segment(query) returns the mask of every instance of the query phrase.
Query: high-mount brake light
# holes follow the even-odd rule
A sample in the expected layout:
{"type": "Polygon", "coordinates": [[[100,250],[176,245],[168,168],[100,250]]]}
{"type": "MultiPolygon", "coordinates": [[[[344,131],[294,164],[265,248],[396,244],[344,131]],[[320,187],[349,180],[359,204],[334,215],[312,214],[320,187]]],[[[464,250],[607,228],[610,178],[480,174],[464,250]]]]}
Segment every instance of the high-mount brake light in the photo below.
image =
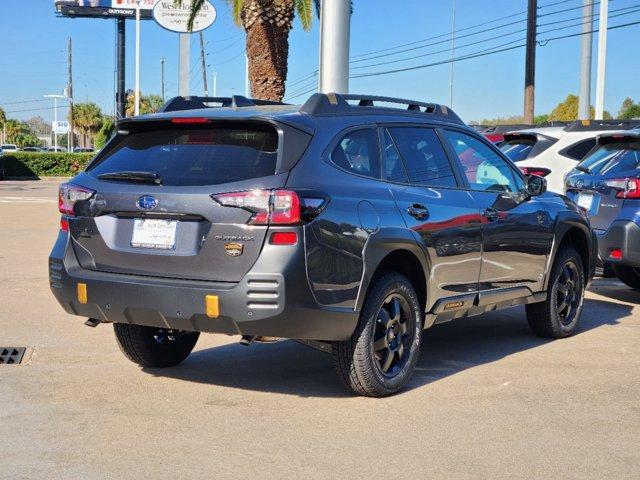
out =
{"type": "Polygon", "coordinates": [[[545,177],[551,173],[551,170],[546,168],[540,167],[520,167],[520,169],[525,175],[528,174],[534,175],[536,176],[545,177]]]}
{"type": "Polygon", "coordinates": [[[172,120],[170,121],[175,124],[198,124],[209,123],[210,121],[209,119],[202,117],[178,117],[170,119],[172,120]]]}
{"type": "Polygon", "coordinates": [[[299,223],[301,218],[300,200],[298,196],[295,192],[287,190],[254,190],[250,191],[235,192],[212,195],[212,198],[224,206],[241,208],[252,213],[252,216],[247,224],[256,225],[290,225],[299,223]]]}
{"type": "Polygon", "coordinates": [[[604,181],[605,185],[617,190],[616,194],[616,198],[627,199],[640,199],[640,179],[636,178],[619,178],[617,179],[609,179],[604,181]]]}

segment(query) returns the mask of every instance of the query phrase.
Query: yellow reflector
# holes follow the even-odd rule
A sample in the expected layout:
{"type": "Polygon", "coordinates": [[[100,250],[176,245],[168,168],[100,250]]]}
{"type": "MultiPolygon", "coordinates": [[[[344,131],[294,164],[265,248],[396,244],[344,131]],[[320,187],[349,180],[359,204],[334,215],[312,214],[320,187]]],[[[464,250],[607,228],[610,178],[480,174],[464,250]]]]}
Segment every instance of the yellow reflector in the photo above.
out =
{"type": "Polygon", "coordinates": [[[219,301],[218,296],[214,295],[206,295],[205,298],[206,315],[211,318],[217,318],[219,315],[219,301]]]}
{"type": "Polygon", "coordinates": [[[78,283],[77,286],[77,296],[79,303],[84,304],[86,304],[88,300],[87,299],[87,285],[84,283],[78,283]]]}

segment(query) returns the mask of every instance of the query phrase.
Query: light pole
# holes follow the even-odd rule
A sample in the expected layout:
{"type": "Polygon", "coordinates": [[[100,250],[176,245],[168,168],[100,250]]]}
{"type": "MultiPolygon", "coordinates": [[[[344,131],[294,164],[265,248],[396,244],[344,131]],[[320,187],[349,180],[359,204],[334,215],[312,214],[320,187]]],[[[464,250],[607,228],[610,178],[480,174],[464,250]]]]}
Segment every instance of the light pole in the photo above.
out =
{"type": "Polygon", "coordinates": [[[139,116],[140,98],[140,0],[136,0],[135,36],[135,75],[134,98],[134,115],[139,116]]]}
{"type": "Polygon", "coordinates": [[[319,88],[322,93],[348,93],[349,87],[349,54],[350,34],[351,4],[349,0],[324,0],[321,7],[320,46],[320,73],[319,88]]]}
{"type": "Polygon", "coordinates": [[[165,83],[164,70],[165,58],[163,57],[162,56],[160,60],[161,64],[161,92],[163,103],[165,100],[165,83]]]}
{"type": "Polygon", "coordinates": [[[217,73],[215,72],[212,73],[213,77],[213,96],[214,98],[217,97],[217,73]]]}
{"type": "Polygon", "coordinates": [[[57,152],[58,150],[57,126],[57,103],[58,99],[66,99],[67,97],[63,95],[52,94],[44,95],[45,98],[52,98],[54,101],[54,122],[52,130],[54,137],[54,151],[57,152]]]}
{"type": "Polygon", "coordinates": [[[456,7],[456,0],[453,0],[452,11],[451,41],[451,45],[449,85],[449,107],[453,109],[453,89],[454,63],[455,41],[455,29],[456,7]]]}
{"type": "Polygon", "coordinates": [[[598,33],[598,62],[597,67],[596,92],[595,119],[602,120],[604,115],[604,97],[605,81],[606,59],[607,39],[608,17],[608,0],[601,0],[600,5],[599,30],[598,33]]]}

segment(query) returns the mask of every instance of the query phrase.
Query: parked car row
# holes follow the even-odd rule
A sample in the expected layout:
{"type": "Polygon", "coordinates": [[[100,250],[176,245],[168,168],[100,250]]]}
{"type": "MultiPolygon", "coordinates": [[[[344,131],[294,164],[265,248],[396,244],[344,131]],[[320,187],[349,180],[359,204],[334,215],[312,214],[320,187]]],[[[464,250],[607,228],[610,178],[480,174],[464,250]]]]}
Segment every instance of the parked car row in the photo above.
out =
{"type": "Polygon", "coordinates": [[[171,99],[158,114],[124,120],[118,132],[83,172],[59,188],[60,232],[49,259],[51,292],[68,313],[89,318],[87,324],[113,323],[118,345],[129,359],[147,368],[177,365],[189,355],[201,332],[241,335],[244,345],[267,338],[291,338],[332,353],[337,373],[349,390],[361,395],[384,396],[398,391],[411,378],[420,350],[422,330],[443,322],[522,304],[534,333],[554,339],[572,335],[579,321],[585,292],[596,267],[597,242],[586,211],[567,197],[547,191],[544,177],[523,173],[505,154],[478,132],[464,124],[451,109],[435,104],[383,97],[315,93],[303,106],[292,106],[237,97],[224,99],[221,107],[207,108],[212,98],[171,99]]]}

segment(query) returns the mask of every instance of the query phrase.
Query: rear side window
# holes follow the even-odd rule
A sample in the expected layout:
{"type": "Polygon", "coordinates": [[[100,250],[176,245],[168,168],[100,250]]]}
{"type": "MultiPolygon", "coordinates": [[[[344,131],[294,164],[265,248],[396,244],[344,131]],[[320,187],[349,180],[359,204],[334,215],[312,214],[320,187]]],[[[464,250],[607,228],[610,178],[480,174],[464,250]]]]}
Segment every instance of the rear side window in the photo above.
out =
{"type": "Polygon", "coordinates": [[[582,160],[589,151],[596,145],[597,141],[594,137],[590,139],[584,140],[576,143],[570,146],[559,153],[565,156],[578,161],[582,160]]]}
{"type": "Polygon", "coordinates": [[[585,159],[580,165],[589,169],[592,173],[602,175],[622,173],[640,169],[640,141],[624,141],[604,144],[585,159]]]}
{"type": "Polygon", "coordinates": [[[535,138],[519,138],[506,141],[501,144],[499,148],[510,159],[515,162],[521,161],[526,159],[532,150],[536,142],[535,138]]]}
{"type": "Polygon", "coordinates": [[[339,167],[356,174],[378,179],[380,178],[380,160],[377,130],[369,127],[368,129],[358,130],[350,132],[343,137],[335,147],[332,152],[330,158],[332,162],[339,167]]]}
{"type": "Polygon", "coordinates": [[[175,125],[170,127],[162,127],[147,131],[133,132],[118,141],[88,168],[89,175],[96,176],[105,173],[128,171],[157,173],[165,186],[179,186],[215,185],[274,175],[276,168],[278,144],[278,134],[271,126],[220,126],[212,127],[175,125]]]}
{"type": "Polygon", "coordinates": [[[388,131],[384,128],[384,143],[385,157],[384,178],[385,180],[397,183],[408,183],[408,178],[398,150],[388,131]]]}
{"type": "Polygon", "coordinates": [[[411,183],[428,186],[439,187],[457,187],[457,182],[452,167],[434,129],[422,128],[400,127],[398,128],[390,128],[389,131],[399,152],[411,183]]]}

